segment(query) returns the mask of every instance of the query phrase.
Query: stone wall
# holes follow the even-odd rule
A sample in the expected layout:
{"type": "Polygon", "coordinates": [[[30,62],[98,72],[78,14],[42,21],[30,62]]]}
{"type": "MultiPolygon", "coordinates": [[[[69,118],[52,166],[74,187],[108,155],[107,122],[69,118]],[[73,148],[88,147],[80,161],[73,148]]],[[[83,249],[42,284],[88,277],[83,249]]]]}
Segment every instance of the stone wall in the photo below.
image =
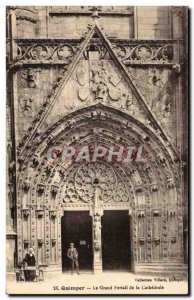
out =
{"type": "Polygon", "coordinates": [[[137,25],[137,37],[140,39],[167,39],[172,38],[172,29],[170,13],[170,7],[162,7],[159,6],[155,7],[137,7],[136,11],[137,25]]]}
{"type": "MultiPolygon", "coordinates": [[[[122,39],[132,38],[136,35],[139,39],[167,39],[173,37],[173,28],[172,11],[170,7],[157,6],[159,7],[122,7],[119,9],[115,7],[111,7],[99,8],[99,24],[103,26],[105,33],[110,37],[114,37],[122,39]]],[[[17,25],[16,29],[18,38],[48,38],[46,37],[55,38],[80,38],[85,32],[88,24],[91,23],[92,8],[88,7],[81,9],[76,8],[54,7],[46,7],[42,6],[32,7],[27,8],[23,7],[16,9],[17,19],[17,25]],[[27,17],[22,17],[27,13],[27,17]]]]}

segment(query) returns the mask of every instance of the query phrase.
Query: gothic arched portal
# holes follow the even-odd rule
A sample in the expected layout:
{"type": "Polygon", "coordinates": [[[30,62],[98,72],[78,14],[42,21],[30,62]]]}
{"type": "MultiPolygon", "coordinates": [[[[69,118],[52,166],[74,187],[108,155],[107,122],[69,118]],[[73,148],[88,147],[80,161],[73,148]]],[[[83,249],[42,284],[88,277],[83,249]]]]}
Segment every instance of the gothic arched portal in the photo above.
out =
{"type": "Polygon", "coordinates": [[[107,211],[120,211],[127,212],[130,226],[128,232],[130,240],[129,247],[129,258],[130,270],[136,272],[147,271],[154,263],[160,263],[161,268],[182,264],[183,230],[182,209],[180,189],[179,162],[175,159],[169,146],[164,144],[160,137],[146,125],[125,113],[100,104],[81,109],[62,118],[46,129],[44,133],[34,141],[34,146],[27,149],[25,158],[20,162],[17,192],[18,260],[22,260],[29,246],[35,247],[38,262],[62,269],[61,219],[66,211],[87,211],[92,219],[92,243],[93,267],[94,271],[102,270],[103,265],[102,256],[102,219],[107,211]],[[119,147],[139,146],[143,147],[145,161],[112,161],[102,160],[86,162],[75,162],[75,156],[63,162],[61,153],[51,161],[47,161],[49,149],[64,146],[71,146],[79,150],[83,145],[87,145],[91,150],[96,146],[110,147],[111,145],[119,147]]]}

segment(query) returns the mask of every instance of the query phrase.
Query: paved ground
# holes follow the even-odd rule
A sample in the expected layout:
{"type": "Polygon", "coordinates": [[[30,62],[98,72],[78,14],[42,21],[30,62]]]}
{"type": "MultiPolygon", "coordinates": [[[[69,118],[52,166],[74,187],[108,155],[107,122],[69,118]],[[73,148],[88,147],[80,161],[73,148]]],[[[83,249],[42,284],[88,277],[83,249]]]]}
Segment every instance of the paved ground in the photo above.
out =
{"type": "Polygon", "coordinates": [[[95,274],[83,273],[79,275],[62,274],[54,273],[51,275],[46,275],[44,282],[34,282],[26,283],[28,282],[16,283],[14,279],[10,280],[7,280],[7,293],[11,294],[72,294],[76,295],[80,293],[83,294],[165,294],[187,294],[187,281],[179,277],[179,280],[173,276],[169,278],[161,277],[156,277],[136,275],[129,273],[113,273],[105,272],[100,274],[95,274]]]}

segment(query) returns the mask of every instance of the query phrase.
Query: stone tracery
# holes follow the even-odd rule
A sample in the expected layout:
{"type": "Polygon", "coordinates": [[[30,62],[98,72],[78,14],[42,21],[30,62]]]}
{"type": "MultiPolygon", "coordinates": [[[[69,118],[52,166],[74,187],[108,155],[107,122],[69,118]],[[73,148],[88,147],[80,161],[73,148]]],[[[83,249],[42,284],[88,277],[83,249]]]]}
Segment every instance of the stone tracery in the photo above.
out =
{"type": "Polygon", "coordinates": [[[72,202],[74,203],[79,201],[83,201],[91,204],[92,206],[97,196],[98,202],[101,206],[103,202],[104,203],[109,201],[114,202],[118,202],[122,201],[124,202],[128,201],[128,193],[124,184],[123,183],[121,178],[116,173],[111,165],[103,162],[97,161],[99,162],[83,164],[81,167],[80,166],[74,175],[67,181],[64,193],[64,203],[72,202]]]}

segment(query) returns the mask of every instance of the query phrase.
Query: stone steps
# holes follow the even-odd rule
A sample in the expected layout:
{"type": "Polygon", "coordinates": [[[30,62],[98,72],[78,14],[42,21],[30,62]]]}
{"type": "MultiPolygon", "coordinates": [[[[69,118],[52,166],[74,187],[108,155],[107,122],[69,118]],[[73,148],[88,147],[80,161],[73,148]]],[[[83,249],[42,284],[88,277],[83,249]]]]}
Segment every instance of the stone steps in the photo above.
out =
{"type": "Polygon", "coordinates": [[[164,275],[176,275],[176,277],[180,276],[186,276],[188,271],[186,265],[177,263],[173,264],[173,263],[162,264],[156,263],[158,264],[155,263],[151,264],[144,264],[136,266],[135,267],[135,274],[145,274],[164,275]]]}

